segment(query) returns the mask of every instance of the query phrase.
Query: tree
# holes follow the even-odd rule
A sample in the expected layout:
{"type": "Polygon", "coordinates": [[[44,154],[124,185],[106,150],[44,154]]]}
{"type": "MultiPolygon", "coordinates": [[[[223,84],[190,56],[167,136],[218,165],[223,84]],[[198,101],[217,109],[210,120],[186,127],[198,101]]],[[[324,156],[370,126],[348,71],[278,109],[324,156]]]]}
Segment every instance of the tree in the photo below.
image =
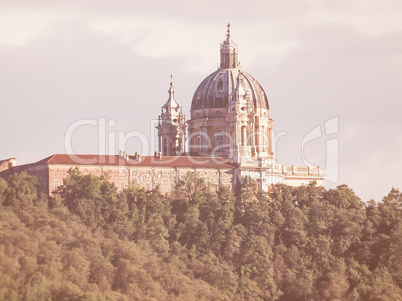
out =
{"type": "Polygon", "coordinates": [[[298,187],[291,187],[281,184],[274,185],[268,194],[259,191],[253,181],[245,181],[235,195],[223,185],[216,190],[202,179],[190,173],[167,195],[157,190],[147,191],[134,183],[120,193],[107,178],[81,174],[78,170],[72,170],[48,207],[39,180],[26,174],[14,174],[5,181],[0,179],[0,197],[3,201],[0,212],[0,299],[13,300],[194,300],[402,300],[402,194],[395,188],[379,203],[371,201],[365,205],[345,184],[329,191],[314,184],[298,187]]]}
{"type": "Polygon", "coordinates": [[[5,192],[7,188],[7,186],[8,186],[6,181],[2,178],[0,178],[0,205],[2,205],[5,199],[4,191],[5,192]]]}
{"type": "Polygon", "coordinates": [[[47,197],[43,192],[42,185],[39,181],[37,177],[31,176],[26,172],[24,171],[20,173],[14,173],[10,175],[7,179],[7,187],[4,189],[4,182],[1,184],[4,190],[3,192],[3,204],[7,206],[12,206],[16,209],[22,211],[30,210],[32,206],[47,206],[47,197]]]}

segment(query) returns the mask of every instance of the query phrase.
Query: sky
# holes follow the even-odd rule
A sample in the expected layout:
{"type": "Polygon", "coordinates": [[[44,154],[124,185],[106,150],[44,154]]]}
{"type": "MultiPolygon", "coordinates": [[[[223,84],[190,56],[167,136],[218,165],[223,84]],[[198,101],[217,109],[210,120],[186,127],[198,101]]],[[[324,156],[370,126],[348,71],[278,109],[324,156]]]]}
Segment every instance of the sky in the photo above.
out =
{"type": "Polygon", "coordinates": [[[144,155],[152,153],[154,149],[143,144],[145,139],[153,136],[153,124],[168,96],[170,75],[173,75],[176,99],[188,117],[194,91],[204,78],[216,70],[219,63],[219,45],[225,38],[227,22],[231,23],[231,38],[237,43],[242,69],[257,79],[267,93],[276,140],[275,152],[279,163],[290,165],[314,164],[322,166],[329,176],[324,185],[328,188],[347,183],[363,201],[380,200],[394,187],[402,189],[402,117],[402,2],[398,0],[353,0],[327,1],[323,0],[247,1],[127,1],[82,0],[58,1],[51,0],[21,1],[0,1],[0,159],[15,157],[18,165],[34,162],[56,153],[97,153],[106,142],[106,153],[117,153],[120,148],[118,141],[119,134],[127,138],[126,149],[129,154],[139,151],[144,155]]]}

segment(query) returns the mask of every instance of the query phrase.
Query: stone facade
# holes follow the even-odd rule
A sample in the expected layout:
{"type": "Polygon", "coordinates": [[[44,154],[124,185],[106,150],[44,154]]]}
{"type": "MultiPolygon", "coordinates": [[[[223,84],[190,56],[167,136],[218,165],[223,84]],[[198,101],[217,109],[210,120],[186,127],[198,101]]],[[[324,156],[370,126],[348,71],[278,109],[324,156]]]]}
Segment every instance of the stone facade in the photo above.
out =
{"type": "Polygon", "coordinates": [[[158,188],[161,192],[170,192],[177,181],[185,179],[187,173],[192,172],[196,173],[197,177],[201,177],[216,188],[221,184],[232,187],[233,177],[236,166],[227,162],[222,158],[205,158],[182,156],[130,156],[126,155],[122,156],[75,155],[56,154],[38,162],[30,164],[13,167],[0,173],[0,176],[6,177],[11,173],[25,171],[32,175],[37,176],[43,185],[45,192],[50,195],[58,186],[63,184],[63,179],[67,176],[69,169],[77,167],[84,174],[91,174],[95,176],[103,176],[107,174],[110,182],[114,183],[119,190],[122,190],[133,182],[144,188],[149,190],[158,188]]]}

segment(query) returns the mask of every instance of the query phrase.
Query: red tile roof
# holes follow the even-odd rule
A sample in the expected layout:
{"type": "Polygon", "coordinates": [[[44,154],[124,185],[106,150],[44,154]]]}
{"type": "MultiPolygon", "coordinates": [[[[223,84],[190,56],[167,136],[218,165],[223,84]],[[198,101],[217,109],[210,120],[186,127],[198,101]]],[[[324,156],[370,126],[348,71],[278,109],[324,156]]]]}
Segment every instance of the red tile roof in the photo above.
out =
{"type": "Polygon", "coordinates": [[[115,155],[111,156],[107,155],[80,155],[56,154],[46,158],[37,162],[36,164],[44,164],[89,165],[108,165],[131,166],[138,166],[181,167],[206,168],[222,168],[233,169],[237,167],[227,159],[220,157],[211,157],[189,156],[185,155],[181,156],[164,156],[160,159],[153,156],[140,156],[140,161],[136,160],[134,156],[129,156],[128,162],[120,156],[115,155]]]}

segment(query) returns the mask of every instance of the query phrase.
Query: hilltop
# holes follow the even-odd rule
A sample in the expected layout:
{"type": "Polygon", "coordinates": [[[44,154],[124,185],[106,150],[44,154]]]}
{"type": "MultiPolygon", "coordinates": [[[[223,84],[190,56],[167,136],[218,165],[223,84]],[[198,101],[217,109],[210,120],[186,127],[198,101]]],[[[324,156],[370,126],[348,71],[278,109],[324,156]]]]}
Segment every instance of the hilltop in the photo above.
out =
{"type": "Polygon", "coordinates": [[[50,198],[43,193],[38,179],[25,173],[11,175],[7,180],[0,179],[0,300],[402,300],[402,194],[395,188],[379,203],[372,201],[364,204],[346,184],[329,190],[313,184],[296,188],[278,184],[268,193],[259,191],[252,180],[246,179],[235,193],[222,186],[216,191],[204,181],[191,174],[177,184],[171,193],[163,194],[157,190],[148,191],[133,184],[122,192],[104,178],[82,174],[73,168],[54,196],[50,198]]]}

